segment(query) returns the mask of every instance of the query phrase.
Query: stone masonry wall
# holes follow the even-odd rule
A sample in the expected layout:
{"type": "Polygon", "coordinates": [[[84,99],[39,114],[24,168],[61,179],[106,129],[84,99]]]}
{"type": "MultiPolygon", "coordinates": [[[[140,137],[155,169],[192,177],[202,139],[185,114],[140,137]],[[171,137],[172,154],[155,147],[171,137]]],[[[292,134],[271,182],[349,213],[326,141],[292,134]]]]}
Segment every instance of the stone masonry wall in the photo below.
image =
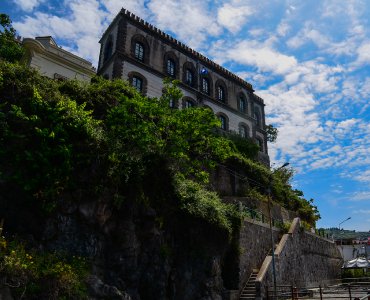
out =
{"type": "MultiPolygon", "coordinates": [[[[304,287],[316,286],[320,284],[326,283],[334,279],[339,278],[342,259],[338,250],[334,242],[305,231],[301,229],[299,220],[297,217],[293,222],[288,234],[283,236],[275,252],[276,277],[277,285],[294,285],[304,287]]],[[[267,256],[261,268],[257,278],[256,285],[257,290],[260,291],[260,295],[263,299],[264,293],[264,285],[273,286],[273,280],[271,256],[267,256]]]]}
{"type": "MultiPolygon", "coordinates": [[[[239,239],[240,254],[239,259],[239,268],[238,272],[239,276],[239,286],[237,287],[240,291],[243,288],[250,275],[254,269],[259,269],[263,262],[265,258],[268,254],[271,248],[271,232],[268,224],[264,224],[253,220],[244,221],[244,225],[240,232],[239,239]]],[[[273,232],[274,242],[277,243],[279,239],[279,231],[277,228],[273,228],[273,232]]]]}

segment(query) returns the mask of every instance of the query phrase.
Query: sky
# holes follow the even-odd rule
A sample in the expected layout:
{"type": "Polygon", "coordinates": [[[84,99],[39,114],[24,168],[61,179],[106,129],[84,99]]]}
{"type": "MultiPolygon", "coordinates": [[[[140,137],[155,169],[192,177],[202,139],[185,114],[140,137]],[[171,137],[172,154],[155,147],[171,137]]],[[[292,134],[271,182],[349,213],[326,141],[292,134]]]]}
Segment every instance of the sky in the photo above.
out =
{"type": "Polygon", "coordinates": [[[341,225],[345,230],[370,231],[370,17],[370,1],[364,0],[252,0],[58,0],[0,0],[0,12],[7,13],[13,21],[13,26],[22,37],[30,37],[51,35],[63,48],[87,59],[97,66],[99,50],[99,38],[122,7],[127,9],[220,64],[252,84],[257,94],[265,100],[266,123],[275,125],[279,131],[277,142],[269,145],[269,152],[273,168],[287,162],[295,169],[294,187],[303,191],[307,200],[313,197],[322,217],[316,227],[338,227],[343,220],[352,217],[341,225]]]}

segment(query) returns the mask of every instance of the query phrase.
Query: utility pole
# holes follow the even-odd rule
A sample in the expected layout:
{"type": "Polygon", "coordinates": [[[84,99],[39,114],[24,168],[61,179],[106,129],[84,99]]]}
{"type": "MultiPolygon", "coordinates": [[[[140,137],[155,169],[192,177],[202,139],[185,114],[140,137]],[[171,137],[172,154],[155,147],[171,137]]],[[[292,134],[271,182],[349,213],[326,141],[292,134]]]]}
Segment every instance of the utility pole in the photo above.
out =
{"type": "MultiPolygon", "coordinates": [[[[272,187],[273,181],[272,174],[274,173],[271,173],[269,178],[268,195],[268,206],[269,218],[270,236],[271,238],[272,256],[273,280],[274,290],[273,299],[276,299],[277,293],[276,275],[275,256],[275,249],[274,251],[275,245],[273,235],[273,226],[271,210],[272,203],[272,187]]],[[[274,170],[277,171],[289,165],[288,161],[287,163],[285,163],[280,167],[274,170]]]]}

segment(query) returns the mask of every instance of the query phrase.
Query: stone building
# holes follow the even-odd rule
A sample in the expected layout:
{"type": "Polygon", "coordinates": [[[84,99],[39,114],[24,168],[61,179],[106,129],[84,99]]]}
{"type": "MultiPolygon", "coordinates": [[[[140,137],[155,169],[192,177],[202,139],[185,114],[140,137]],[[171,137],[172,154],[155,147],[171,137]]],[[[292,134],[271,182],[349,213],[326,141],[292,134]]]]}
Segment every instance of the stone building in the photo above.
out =
{"type": "Polygon", "coordinates": [[[24,38],[22,43],[26,50],[24,60],[29,66],[39,70],[40,73],[45,76],[56,79],[76,79],[81,81],[90,82],[91,78],[95,75],[96,71],[93,67],[92,63],[59,47],[55,41],[51,36],[44,36],[46,37],[24,38]]]}
{"type": "Polygon", "coordinates": [[[254,93],[252,85],[237,76],[211,60],[180,42],[157,28],[123,8],[107,29],[100,40],[101,46],[98,70],[98,74],[102,75],[107,78],[121,78],[127,80],[147,97],[161,97],[164,78],[169,77],[180,81],[179,86],[184,96],[179,103],[169,103],[171,107],[185,108],[199,105],[211,108],[221,121],[221,130],[236,132],[242,136],[253,140],[260,146],[259,160],[269,165],[265,124],[264,101],[254,93]]]}

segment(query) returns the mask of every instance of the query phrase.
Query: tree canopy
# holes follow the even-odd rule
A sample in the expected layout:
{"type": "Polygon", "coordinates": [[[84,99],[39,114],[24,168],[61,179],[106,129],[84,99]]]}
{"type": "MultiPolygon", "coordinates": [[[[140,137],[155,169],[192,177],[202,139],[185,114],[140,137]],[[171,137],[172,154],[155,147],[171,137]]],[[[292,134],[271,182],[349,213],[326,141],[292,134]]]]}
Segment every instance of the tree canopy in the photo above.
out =
{"type": "Polygon", "coordinates": [[[2,28],[0,30],[0,58],[11,62],[15,62],[20,60],[24,54],[24,50],[20,44],[20,43],[16,38],[16,33],[15,29],[11,26],[11,20],[8,15],[4,14],[0,14],[0,24],[2,28]]]}

